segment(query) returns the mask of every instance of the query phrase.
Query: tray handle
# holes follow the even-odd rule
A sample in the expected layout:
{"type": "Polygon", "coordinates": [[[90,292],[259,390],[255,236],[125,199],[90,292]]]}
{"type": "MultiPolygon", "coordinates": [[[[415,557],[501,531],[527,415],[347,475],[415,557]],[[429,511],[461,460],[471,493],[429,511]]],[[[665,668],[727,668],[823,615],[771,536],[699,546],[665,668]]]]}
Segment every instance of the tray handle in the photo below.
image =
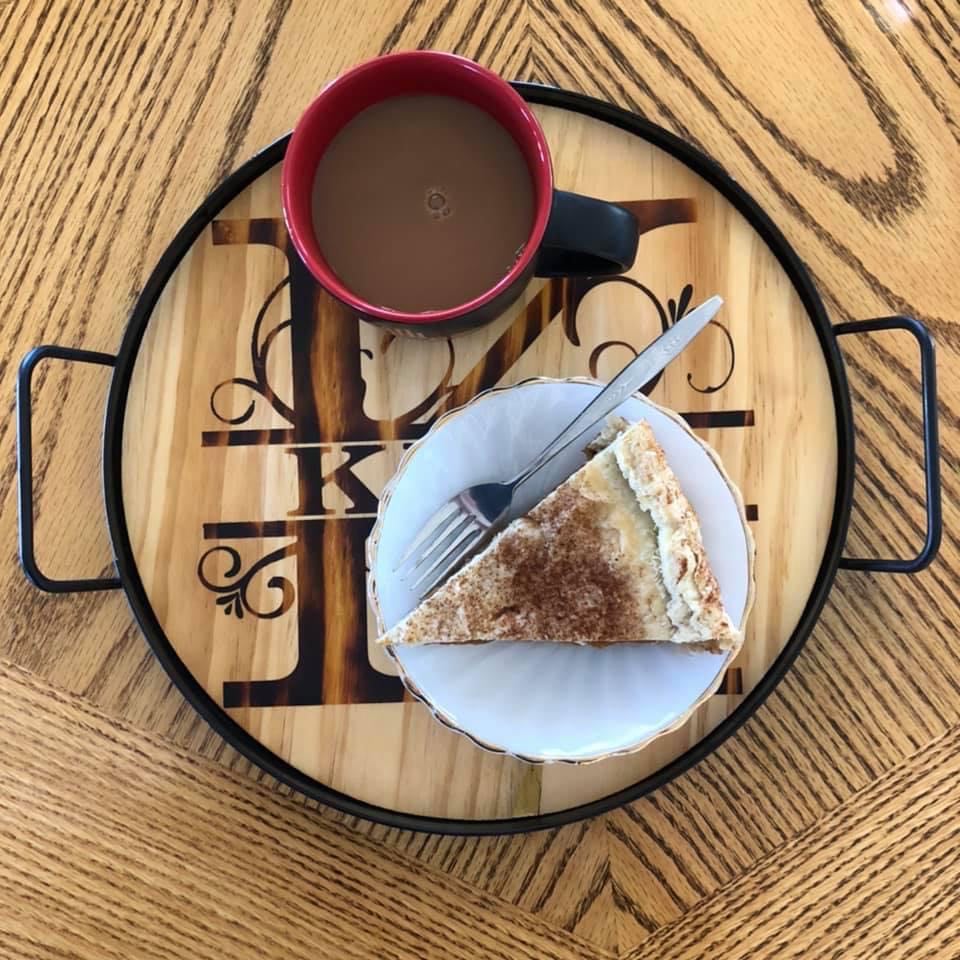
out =
{"type": "Polygon", "coordinates": [[[109,354],[51,345],[44,345],[35,348],[26,355],[20,365],[17,383],[17,409],[18,435],[17,439],[20,560],[27,577],[40,589],[50,593],[72,593],[116,589],[122,585],[118,577],[85,579],[56,579],[48,577],[39,569],[34,552],[34,528],[32,454],[32,409],[31,396],[32,376],[35,368],[41,361],[49,359],[114,366],[116,357],[109,354]]]}
{"type": "Polygon", "coordinates": [[[926,327],[915,318],[901,315],[844,323],[834,327],[835,336],[839,336],[887,330],[902,330],[910,332],[917,341],[920,350],[922,413],[924,447],[925,505],[927,524],[925,543],[917,556],[911,559],[881,559],[841,557],[839,564],[842,569],[887,573],[915,573],[929,566],[938,552],[942,534],[941,485],[935,354],[934,340],[926,327]]]}

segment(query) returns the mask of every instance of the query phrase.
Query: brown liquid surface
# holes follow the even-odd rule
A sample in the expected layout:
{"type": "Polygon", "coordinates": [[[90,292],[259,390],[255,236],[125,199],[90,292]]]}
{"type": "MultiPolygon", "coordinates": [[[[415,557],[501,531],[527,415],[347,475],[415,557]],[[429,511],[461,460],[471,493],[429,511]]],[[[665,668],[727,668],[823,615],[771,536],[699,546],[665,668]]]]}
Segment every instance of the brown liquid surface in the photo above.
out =
{"type": "Polygon", "coordinates": [[[483,294],[507,274],[528,239],[533,223],[533,185],[527,165],[515,141],[488,113],[464,101],[438,94],[391,97],[362,111],[339,132],[321,158],[314,180],[312,207],[315,235],[327,262],[349,291],[372,304],[410,313],[451,308],[483,294]]]}

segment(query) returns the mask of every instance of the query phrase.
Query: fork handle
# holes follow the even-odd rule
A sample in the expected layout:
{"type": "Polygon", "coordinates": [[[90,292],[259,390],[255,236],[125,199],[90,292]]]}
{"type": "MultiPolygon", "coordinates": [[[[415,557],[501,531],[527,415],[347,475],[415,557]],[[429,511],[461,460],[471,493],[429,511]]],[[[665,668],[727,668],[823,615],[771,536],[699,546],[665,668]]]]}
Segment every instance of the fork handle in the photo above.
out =
{"type": "Polygon", "coordinates": [[[722,298],[714,296],[689,313],[673,327],[664,333],[623,368],[609,383],[533,461],[510,482],[515,488],[522,484],[598,422],[612,412],[627,398],[635,393],[673,360],[716,314],[723,302],[722,298]]]}

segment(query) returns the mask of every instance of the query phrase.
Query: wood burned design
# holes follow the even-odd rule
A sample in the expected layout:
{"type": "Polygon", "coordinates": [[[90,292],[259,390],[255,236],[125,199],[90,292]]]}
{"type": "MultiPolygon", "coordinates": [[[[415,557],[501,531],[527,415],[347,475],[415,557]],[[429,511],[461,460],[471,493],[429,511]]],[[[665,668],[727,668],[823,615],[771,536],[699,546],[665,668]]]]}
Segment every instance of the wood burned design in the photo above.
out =
{"type": "MultiPolygon", "coordinates": [[[[570,326],[567,332],[572,343],[579,344],[579,338],[576,328],[577,309],[586,293],[607,283],[622,283],[640,291],[655,308],[660,320],[661,330],[665,332],[686,314],[693,296],[693,284],[686,284],[677,299],[668,298],[666,309],[652,290],[635,279],[624,276],[586,278],[571,281],[572,301],[566,315],[570,318],[570,326]]],[[[715,393],[725,386],[733,374],[736,359],[733,339],[727,327],[715,318],[708,323],[722,332],[724,336],[729,358],[727,369],[722,379],[715,385],[701,388],[694,385],[692,374],[688,373],[686,382],[697,392],[702,394],[715,393]]],[[[603,354],[611,347],[623,347],[635,356],[639,352],[636,346],[624,340],[606,340],[594,347],[589,360],[590,376],[598,377],[599,362],[603,354]]],[[[646,396],[653,391],[663,375],[663,371],[657,374],[641,389],[646,396]]]]}
{"type": "MultiPolygon", "coordinates": [[[[284,678],[229,680],[223,683],[223,704],[227,708],[398,702],[405,696],[399,680],[371,666],[366,651],[367,630],[365,544],[375,518],[379,493],[359,478],[364,462],[385,452],[390,444],[408,445],[424,434],[439,416],[501,382],[555,320],[560,323],[567,342],[580,347],[579,309],[587,293],[607,283],[628,284],[652,304],[664,332],[687,312],[694,296],[693,284],[687,283],[665,303],[647,286],[629,277],[580,278],[548,281],[471,367],[455,381],[457,341],[447,340],[447,361],[437,383],[406,410],[381,419],[365,413],[366,382],[360,358],[371,353],[361,346],[359,322],[318,286],[291,248],[281,218],[215,220],[210,226],[214,245],[269,245],[284,253],[290,272],[269,292],[256,314],[250,341],[250,369],[213,386],[209,410],[226,428],[202,431],[202,447],[281,445],[296,462],[299,503],[287,518],[204,523],[202,538],[219,542],[201,554],[196,575],[227,617],[273,619],[296,608],[298,650],[295,666],[284,678]],[[292,399],[288,404],[269,379],[267,356],[287,330],[292,368],[292,399]],[[250,584],[272,564],[287,557],[295,558],[295,582],[276,574],[265,582],[273,602],[259,607],[250,601],[250,584]],[[251,564],[243,574],[240,550],[222,541],[259,541],[268,536],[292,537],[291,541],[251,564]],[[265,429],[248,428],[258,400],[263,400],[289,426],[265,429]],[[267,313],[283,291],[289,290],[290,314],[264,333],[267,313]],[[229,386],[254,394],[238,412],[225,412],[221,401],[229,386]],[[344,506],[334,510],[324,498],[333,489],[344,506]],[[336,467],[324,469],[324,460],[335,453],[342,459],[336,467]],[[229,566],[218,578],[211,571],[226,558],[229,566]]],[[[646,231],[670,224],[696,221],[695,202],[684,198],[627,202],[646,231]]],[[[721,411],[689,416],[699,426],[752,426],[753,411],[721,411]]],[[[701,393],[717,392],[730,380],[736,362],[733,339],[724,324],[714,321],[727,342],[728,365],[717,384],[699,387],[688,378],[691,388],[701,393]]],[[[618,345],[634,354],[646,344],[617,339],[600,342],[589,355],[589,373],[596,377],[603,352],[618,345]]],[[[643,389],[649,394],[661,379],[659,374],[643,389]]]]}
{"type": "Polygon", "coordinates": [[[292,554],[292,545],[287,545],[271,552],[252,564],[245,573],[241,572],[243,564],[240,553],[233,547],[221,544],[208,549],[200,559],[197,572],[199,579],[205,588],[220,595],[216,601],[226,615],[233,615],[242,620],[245,611],[260,619],[272,619],[285,613],[292,606],[295,596],[293,584],[286,577],[274,575],[266,583],[268,589],[281,592],[276,606],[266,610],[254,606],[248,596],[248,590],[252,581],[270,565],[292,554]],[[219,554],[225,554],[229,559],[229,565],[222,575],[226,583],[216,583],[206,572],[212,565],[211,561],[219,554]]]}
{"type": "Polygon", "coordinates": [[[279,295],[289,284],[289,276],[283,279],[268,295],[256,316],[251,339],[251,360],[252,378],[239,376],[220,382],[213,390],[210,396],[210,410],[219,421],[232,426],[247,423],[255,411],[255,400],[251,400],[243,412],[232,417],[218,411],[217,398],[224,387],[237,386],[247,388],[268,402],[277,414],[290,423],[294,423],[294,413],[292,408],[282,400],[270,384],[267,372],[267,363],[270,350],[279,335],[291,326],[291,319],[283,320],[271,329],[261,339],[261,330],[265,316],[279,295]]]}

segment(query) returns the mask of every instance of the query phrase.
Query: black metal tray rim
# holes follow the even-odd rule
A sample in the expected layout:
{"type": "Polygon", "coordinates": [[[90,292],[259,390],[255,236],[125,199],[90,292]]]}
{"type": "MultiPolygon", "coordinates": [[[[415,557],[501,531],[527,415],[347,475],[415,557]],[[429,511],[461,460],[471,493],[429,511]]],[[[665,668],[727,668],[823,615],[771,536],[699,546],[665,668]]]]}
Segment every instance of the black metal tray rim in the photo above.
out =
{"type": "Polygon", "coordinates": [[[751,224],[774,253],[796,289],[813,324],[826,361],[833,395],[838,445],[838,464],[833,513],[827,543],[813,588],[796,627],[777,659],[733,713],[689,750],[644,780],[590,803],[547,814],[477,821],[419,816],[372,805],[325,786],[284,761],[251,736],[219,706],[190,673],[163,632],[140,580],[128,533],[121,488],[123,423],[132,372],[151,313],[175,268],[205,227],[242,189],[282,159],[290,135],[279,138],[225,179],[186,221],[160,259],[137,300],[117,356],[56,346],[37,347],[23,360],[18,383],[18,436],[21,558],[27,575],[42,589],[61,593],[122,587],[152,651],[182,694],[218,734],[269,775],[310,797],[350,815],[405,829],[467,835],[503,834],[552,828],[608,811],[658,789],[710,754],[758,709],[795,660],[819,616],[840,567],[878,572],[915,572],[931,562],[939,547],[941,519],[933,342],[925,328],[911,317],[889,317],[831,326],[821,299],[800,259],[773,222],[745,190],[714,161],[674,135],[639,116],[600,100],[557,88],[519,82],[513,85],[529,102],[574,111],[615,126],[647,140],[685,163],[727,198],[751,224]],[[914,558],[903,560],[850,559],[841,557],[851,514],[855,458],[851,399],[837,336],[892,328],[909,330],[921,347],[928,531],[924,549],[914,558]],[[105,413],[103,487],[109,529],[118,576],[91,580],[53,580],[39,571],[33,549],[30,383],[34,366],[48,357],[115,366],[105,413]]]}

